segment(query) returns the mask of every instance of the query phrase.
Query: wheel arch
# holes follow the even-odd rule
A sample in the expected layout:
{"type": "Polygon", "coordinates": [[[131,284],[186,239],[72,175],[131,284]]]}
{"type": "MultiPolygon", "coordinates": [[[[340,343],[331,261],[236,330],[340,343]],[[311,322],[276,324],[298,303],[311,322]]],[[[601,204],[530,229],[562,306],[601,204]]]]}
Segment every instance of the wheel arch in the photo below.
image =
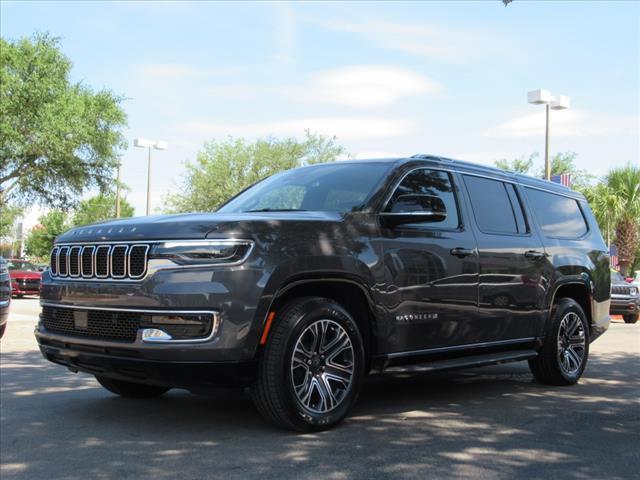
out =
{"type": "Polygon", "coordinates": [[[553,307],[560,298],[570,298],[578,303],[586,314],[590,330],[593,323],[592,298],[589,286],[585,282],[577,281],[568,281],[557,285],[553,291],[549,306],[549,310],[548,321],[551,317],[551,312],[553,307]]]}
{"type": "Polygon", "coordinates": [[[358,325],[362,334],[367,362],[369,367],[371,359],[377,352],[377,326],[374,302],[368,289],[361,281],[346,276],[333,276],[320,278],[304,278],[291,281],[282,286],[274,295],[263,323],[263,327],[260,332],[262,338],[264,330],[270,328],[269,315],[273,312],[277,312],[281,306],[291,299],[310,296],[328,298],[334,300],[346,309],[352,316],[358,325]]]}

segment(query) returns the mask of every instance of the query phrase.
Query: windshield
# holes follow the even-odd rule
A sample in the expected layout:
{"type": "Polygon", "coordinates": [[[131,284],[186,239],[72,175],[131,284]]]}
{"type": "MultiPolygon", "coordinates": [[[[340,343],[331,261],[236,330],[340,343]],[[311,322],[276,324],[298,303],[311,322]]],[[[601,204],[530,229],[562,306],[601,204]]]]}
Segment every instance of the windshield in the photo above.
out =
{"type": "Polygon", "coordinates": [[[11,270],[35,271],[38,271],[37,267],[31,263],[27,261],[13,260],[8,260],[7,263],[7,267],[11,270]]]}
{"type": "Polygon", "coordinates": [[[619,282],[625,282],[625,280],[624,278],[619,272],[615,271],[611,271],[611,276],[612,280],[619,282]]]}
{"type": "Polygon", "coordinates": [[[328,211],[343,212],[354,211],[362,209],[390,168],[390,164],[382,163],[351,163],[347,164],[333,163],[290,170],[272,176],[258,183],[224,205],[218,211],[224,213],[235,213],[257,211],[328,211]]]}

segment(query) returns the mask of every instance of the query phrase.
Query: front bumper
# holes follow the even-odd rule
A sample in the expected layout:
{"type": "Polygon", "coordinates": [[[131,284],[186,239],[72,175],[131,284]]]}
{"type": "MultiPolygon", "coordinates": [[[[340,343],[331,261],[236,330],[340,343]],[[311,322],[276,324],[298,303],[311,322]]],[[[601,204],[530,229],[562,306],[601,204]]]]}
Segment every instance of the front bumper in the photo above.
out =
{"type": "Polygon", "coordinates": [[[37,288],[32,288],[24,287],[14,284],[12,284],[12,295],[39,295],[41,289],[37,288]]]}
{"type": "Polygon", "coordinates": [[[153,345],[142,348],[119,342],[109,342],[80,338],[72,338],[46,332],[38,325],[35,334],[43,358],[66,367],[71,371],[88,373],[131,382],[181,388],[197,391],[220,387],[242,387],[250,385],[254,377],[255,365],[252,361],[224,362],[207,360],[201,352],[189,352],[185,347],[153,345]]]}
{"type": "Polygon", "coordinates": [[[640,311],[640,299],[637,297],[612,297],[610,307],[610,314],[617,315],[623,315],[639,313],[640,311]]]}

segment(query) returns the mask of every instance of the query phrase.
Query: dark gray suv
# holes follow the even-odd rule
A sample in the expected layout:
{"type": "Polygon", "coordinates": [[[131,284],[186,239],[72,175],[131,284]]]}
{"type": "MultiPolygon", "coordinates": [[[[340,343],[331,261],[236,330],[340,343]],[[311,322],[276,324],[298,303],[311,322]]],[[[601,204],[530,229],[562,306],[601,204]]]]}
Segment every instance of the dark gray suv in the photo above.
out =
{"type": "Polygon", "coordinates": [[[228,201],[217,212],[127,219],[72,229],[56,239],[49,271],[43,274],[41,295],[42,315],[35,334],[44,357],[72,370],[92,373],[105,388],[125,397],[153,397],[175,387],[198,392],[219,386],[248,386],[258,409],[271,423],[305,432],[329,428],[342,420],[356,401],[363,378],[367,373],[418,369],[430,371],[527,360],[537,381],[557,385],[577,383],[586,366],[590,344],[609,326],[610,281],[608,252],[585,198],[563,186],[468,163],[424,155],[404,159],[338,162],[293,169],[265,179],[228,201]]]}

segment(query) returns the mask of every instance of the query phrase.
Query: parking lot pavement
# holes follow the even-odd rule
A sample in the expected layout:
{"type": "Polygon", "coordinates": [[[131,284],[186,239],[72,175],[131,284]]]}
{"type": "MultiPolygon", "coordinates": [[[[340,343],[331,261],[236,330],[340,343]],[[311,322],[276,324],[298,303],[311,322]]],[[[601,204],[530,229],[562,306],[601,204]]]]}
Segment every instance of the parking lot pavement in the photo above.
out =
{"type": "Polygon", "coordinates": [[[608,333],[592,345],[590,363],[580,384],[573,387],[549,387],[534,383],[525,363],[519,363],[438,375],[402,377],[372,377],[367,381],[356,409],[340,428],[317,434],[298,435],[265,426],[245,394],[226,391],[212,397],[195,396],[177,389],[158,399],[135,401],[118,398],[101,389],[91,376],[71,373],[40,358],[32,333],[38,310],[37,299],[14,300],[7,333],[0,346],[0,472],[2,479],[59,479],[220,478],[229,479],[274,478],[318,479],[379,478],[510,478],[619,479],[637,478],[640,467],[639,450],[640,433],[640,325],[613,324],[608,333]]]}

